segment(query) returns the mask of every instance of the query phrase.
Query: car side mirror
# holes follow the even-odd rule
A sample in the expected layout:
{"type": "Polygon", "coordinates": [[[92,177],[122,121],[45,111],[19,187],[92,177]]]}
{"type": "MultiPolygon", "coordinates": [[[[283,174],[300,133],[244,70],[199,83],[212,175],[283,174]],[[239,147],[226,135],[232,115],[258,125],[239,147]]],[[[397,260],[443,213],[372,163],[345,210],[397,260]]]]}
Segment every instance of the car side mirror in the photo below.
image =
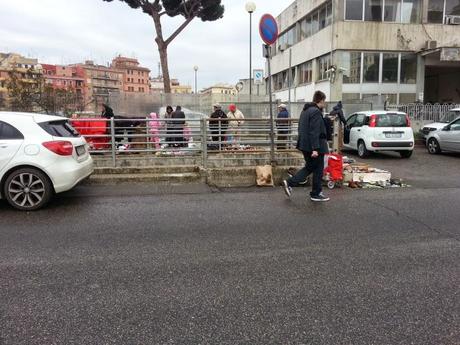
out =
{"type": "Polygon", "coordinates": [[[446,126],[441,130],[446,131],[450,131],[451,127],[452,126],[448,125],[446,126]]]}

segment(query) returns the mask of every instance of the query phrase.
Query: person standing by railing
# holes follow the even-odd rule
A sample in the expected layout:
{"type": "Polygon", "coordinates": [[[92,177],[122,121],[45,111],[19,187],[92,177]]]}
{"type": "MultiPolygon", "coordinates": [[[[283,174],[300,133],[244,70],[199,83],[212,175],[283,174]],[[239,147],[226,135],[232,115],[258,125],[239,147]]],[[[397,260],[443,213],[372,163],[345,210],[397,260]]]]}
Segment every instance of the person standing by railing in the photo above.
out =
{"type": "Polygon", "coordinates": [[[228,124],[227,115],[222,111],[222,107],[219,103],[215,103],[213,107],[214,109],[213,113],[210,115],[209,126],[211,134],[212,140],[214,143],[219,145],[219,150],[221,147],[220,143],[224,140],[226,132],[227,132],[228,124]]]}
{"type": "Polygon", "coordinates": [[[227,117],[229,120],[229,127],[230,127],[228,135],[228,140],[232,145],[236,146],[241,144],[240,131],[241,131],[240,127],[244,124],[244,116],[242,112],[238,109],[234,103],[229,106],[229,112],[227,113],[227,117]]]}
{"type": "Polygon", "coordinates": [[[277,149],[286,149],[288,144],[284,142],[287,141],[289,137],[289,117],[290,117],[289,113],[285,104],[280,104],[278,107],[279,110],[276,121],[277,133],[278,133],[277,140],[279,141],[283,141],[282,143],[278,143],[277,145],[277,149]]]}
{"type": "Polygon", "coordinates": [[[160,123],[158,117],[158,116],[155,112],[151,112],[153,113],[150,113],[150,117],[149,126],[151,138],[151,142],[153,142],[156,150],[160,149],[160,142],[159,133],[160,123]]]}
{"type": "Polygon", "coordinates": [[[175,141],[170,136],[172,129],[172,124],[171,122],[172,114],[174,111],[172,107],[173,106],[168,105],[166,108],[166,112],[164,116],[165,122],[164,127],[166,131],[166,135],[165,140],[167,147],[168,147],[172,146],[172,142],[175,141]]]}
{"type": "Polygon", "coordinates": [[[185,147],[184,131],[185,119],[185,114],[182,110],[181,106],[177,106],[175,111],[172,113],[171,118],[173,119],[172,124],[173,131],[172,133],[174,137],[174,147],[185,147]]]}

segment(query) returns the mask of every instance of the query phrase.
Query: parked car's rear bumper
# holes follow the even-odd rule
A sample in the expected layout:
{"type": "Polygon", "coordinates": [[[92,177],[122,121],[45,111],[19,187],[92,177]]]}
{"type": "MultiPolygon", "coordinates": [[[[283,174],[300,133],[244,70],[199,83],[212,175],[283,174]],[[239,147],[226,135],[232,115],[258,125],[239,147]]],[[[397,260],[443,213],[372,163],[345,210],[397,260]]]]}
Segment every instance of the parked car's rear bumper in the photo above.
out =
{"type": "Polygon", "coordinates": [[[49,175],[53,183],[54,189],[56,193],[59,193],[70,190],[80,182],[91,175],[94,170],[92,157],[88,155],[88,159],[83,162],[77,163],[78,162],[71,163],[64,161],[60,163],[58,167],[54,166],[52,171],[57,171],[58,173],[49,172],[49,175]]]}
{"type": "Polygon", "coordinates": [[[409,150],[413,150],[414,148],[414,141],[375,141],[375,140],[370,143],[368,150],[375,151],[388,151],[409,150]]]}

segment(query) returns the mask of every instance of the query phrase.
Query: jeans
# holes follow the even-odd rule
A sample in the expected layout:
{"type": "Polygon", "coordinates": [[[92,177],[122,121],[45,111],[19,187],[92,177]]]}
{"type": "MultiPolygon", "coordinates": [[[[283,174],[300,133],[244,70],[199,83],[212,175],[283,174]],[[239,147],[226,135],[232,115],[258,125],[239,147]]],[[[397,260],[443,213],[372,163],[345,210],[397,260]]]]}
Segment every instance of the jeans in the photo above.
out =
{"type": "Polygon", "coordinates": [[[313,197],[319,196],[322,191],[322,182],[324,167],[324,154],[319,154],[319,156],[315,158],[311,158],[311,152],[306,152],[302,151],[305,161],[305,167],[298,171],[296,175],[287,180],[289,186],[293,187],[298,186],[301,182],[305,181],[307,177],[311,174],[313,174],[312,191],[310,194],[313,197]]]}

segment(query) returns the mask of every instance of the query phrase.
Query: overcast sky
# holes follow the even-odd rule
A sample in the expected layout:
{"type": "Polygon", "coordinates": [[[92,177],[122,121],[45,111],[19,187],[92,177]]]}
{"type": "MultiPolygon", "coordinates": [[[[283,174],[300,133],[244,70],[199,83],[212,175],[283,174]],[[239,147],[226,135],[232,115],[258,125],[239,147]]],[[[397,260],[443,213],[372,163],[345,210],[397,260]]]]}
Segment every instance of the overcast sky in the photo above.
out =
{"type": "MultiPolygon", "coordinates": [[[[154,29],[152,19],[140,10],[133,10],[126,4],[116,0],[110,3],[99,0],[0,0],[0,52],[16,52],[29,57],[37,57],[41,63],[68,64],[91,59],[100,64],[105,64],[118,54],[138,58],[142,65],[151,68],[153,77],[158,74],[159,57],[154,39],[154,29]]],[[[236,83],[239,78],[247,78],[249,73],[249,15],[245,10],[246,0],[223,0],[226,9],[224,19],[214,22],[203,22],[195,19],[169,47],[170,76],[179,78],[182,84],[194,85],[193,65],[199,65],[198,86],[202,88],[218,82],[236,83]]],[[[253,68],[264,68],[264,63],[258,29],[258,23],[263,13],[270,13],[276,16],[294,0],[256,0],[257,9],[253,16],[253,68]]],[[[170,32],[182,22],[179,18],[163,17],[163,26],[166,33],[170,32]]]]}

